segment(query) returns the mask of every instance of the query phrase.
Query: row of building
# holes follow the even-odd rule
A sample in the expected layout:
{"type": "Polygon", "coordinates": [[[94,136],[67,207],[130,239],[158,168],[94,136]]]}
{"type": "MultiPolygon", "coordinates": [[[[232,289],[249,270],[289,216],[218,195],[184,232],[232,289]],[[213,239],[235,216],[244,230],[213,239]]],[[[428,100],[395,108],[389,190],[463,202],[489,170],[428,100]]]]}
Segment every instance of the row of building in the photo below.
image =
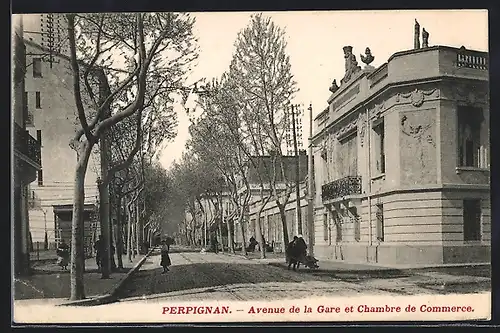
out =
{"type": "MultiPolygon", "coordinates": [[[[301,232],[306,240],[310,229],[313,233],[314,243],[309,245],[320,260],[328,259],[386,264],[416,264],[482,262],[490,262],[491,239],[489,109],[488,53],[446,46],[429,46],[425,34],[421,48],[419,33],[415,38],[415,49],[397,52],[377,69],[370,65],[373,58],[368,48],[363,59],[364,67],[359,66],[350,46],[344,47],[345,73],[339,86],[333,81],[327,107],[314,117],[314,128],[311,140],[313,147],[314,200],[313,227],[309,229],[307,225],[307,194],[306,173],[302,169],[300,194],[301,222],[297,223],[295,191],[286,205],[286,213],[289,239],[301,232]]],[[[277,251],[284,250],[282,224],[277,204],[272,199],[262,211],[261,230],[266,241],[277,251]]],[[[255,224],[262,199],[259,183],[256,177],[251,177],[252,195],[246,218],[246,239],[256,235],[255,224]]],[[[237,244],[242,242],[240,227],[235,224],[233,233],[237,244]]],[[[300,165],[307,165],[304,158],[300,165]]]]}
{"type": "MultiPolygon", "coordinates": [[[[17,274],[26,273],[29,269],[30,253],[34,247],[54,249],[62,238],[69,244],[71,236],[73,185],[76,162],[76,152],[68,145],[75,133],[77,117],[75,112],[71,70],[65,31],[64,14],[31,14],[29,15],[13,15],[12,30],[13,79],[12,96],[14,171],[13,221],[14,257],[14,265],[17,274]]],[[[91,155],[85,181],[85,247],[87,254],[91,253],[93,240],[99,232],[97,216],[98,198],[97,181],[100,171],[99,154],[91,155]]]]}

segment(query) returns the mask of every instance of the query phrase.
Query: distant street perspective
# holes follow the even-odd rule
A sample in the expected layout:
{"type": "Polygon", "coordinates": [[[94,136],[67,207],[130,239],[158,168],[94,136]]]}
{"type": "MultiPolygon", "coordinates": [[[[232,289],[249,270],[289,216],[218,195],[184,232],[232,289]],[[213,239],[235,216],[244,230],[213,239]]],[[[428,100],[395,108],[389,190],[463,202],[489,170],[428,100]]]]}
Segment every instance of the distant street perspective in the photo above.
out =
{"type": "MultiPolygon", "coordinates": [[[[159,302],[262,301],[305,299],[313,297],[379,297],[390,300],[404,296],[463,295],[487,298],[491,290],[490,113],[487,11],[457,11],[317,12],[190,12],[23,14],[13,16],[12,46],[13,183],[13,305],[28,312],[32,304],[67,307],[117,309],[121,306],[159,302]]],[[[466,303],[467,317],[488,312],[488,301],[476,312],[466,303]]]]}
{"type": "Polygon", "coordinates": [[[390,296],[485,292],[491,290],[490,267],[486,265],[411,269],[405,268],[392,268],[363,264],[350,264],[335,262],[321,263],[321,269],[316,270],[302,269],[295,271],[287,269],[284,259],[278,257],[266,259],[249,259],[238,255],[207,253],[186,249],[173,247],[170,255],[173,263],[168,273],[163,273],[159,265],[161,258],[157,250],[147,259],[141,268],[124,286],[119,295],[120,302],[137,302],[227,300],[238,301],[257,300],[302,299],[309,297],[324,296],[334,297],[372,295],[390,296]]]}

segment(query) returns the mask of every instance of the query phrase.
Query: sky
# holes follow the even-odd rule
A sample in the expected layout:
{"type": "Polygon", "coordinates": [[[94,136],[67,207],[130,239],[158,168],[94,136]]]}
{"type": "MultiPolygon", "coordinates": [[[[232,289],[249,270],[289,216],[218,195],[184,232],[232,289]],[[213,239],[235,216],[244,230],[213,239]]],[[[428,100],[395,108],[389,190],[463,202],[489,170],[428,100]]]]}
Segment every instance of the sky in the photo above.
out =
{"type": "MultiPolygon", "coordinates": [[[[334,78],[339,83],[344,74],[343,46],[351,45],[359,63],[363,65],[360,60],[360,54],[364,54],[365,48],[369,47],[375,58],[371,65],[376,68],[385,63],[392,54],[413,48],[414,25],[415,19],[429,32],[429,46],[443,45],[484,51],[488,51],[488,25],[487,10],[407,11],[348,11],[294,12],[265,12],[276,24],[285,29],[287,44],[286,50],[290,57],[291,69],[299,89],[294,103],[313,104],[313,117],[326,108],[330,93],[328,89],[334,78]]],[[[198,37],[199,57],[188,80],[193,82],[201,78],[209,78],[218,77],[228,69],[234,50],[234,44],[238,33],[250,23],[251,12],[236,12],[214,13],[192,13],[196,20],[194,34],[198,37]]],[[[188,129],[189,121],[185,112],[177,107],[179,120],[178,134],[174,141],[166,144],[160,156],[160,163],[168,169],[174,160],[179,161],[189,136],[188,129]]],[[[310,122],[307,111],[303,120],[305,125],[310,122]]],[[[308,136],[308,126],[304,126],[304,141],[308,136]]],[[[193,107],[193,100],[187,102],[186,107],[193,107]]]]}

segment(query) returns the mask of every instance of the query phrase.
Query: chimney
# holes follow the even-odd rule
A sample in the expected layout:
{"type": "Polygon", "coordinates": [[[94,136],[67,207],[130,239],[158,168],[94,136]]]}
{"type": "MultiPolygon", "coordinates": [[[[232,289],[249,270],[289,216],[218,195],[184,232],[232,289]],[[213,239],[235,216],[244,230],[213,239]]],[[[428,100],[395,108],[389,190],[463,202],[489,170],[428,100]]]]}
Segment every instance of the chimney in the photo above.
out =
{"type": "Polygon", "coordinates": [[[414,49],[419,49],[420,47],[420,26],[417,20],[415,18],[414,33],[414,49]]]}

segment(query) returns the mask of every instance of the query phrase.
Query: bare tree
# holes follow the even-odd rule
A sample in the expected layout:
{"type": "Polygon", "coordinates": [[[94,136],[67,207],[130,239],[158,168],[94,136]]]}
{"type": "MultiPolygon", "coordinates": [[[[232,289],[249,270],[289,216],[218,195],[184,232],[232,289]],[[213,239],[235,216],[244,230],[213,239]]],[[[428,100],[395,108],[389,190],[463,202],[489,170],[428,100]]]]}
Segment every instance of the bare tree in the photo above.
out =
{"type": "Polygon", "coordinates": [[[161,75],[182,77],[189,64],[195,57],[192,32],[193,20],[183,14],[159,13],[136,13],[132,14],[67,14],[71,65],[73,76],[73,88],[76,110],[78,115],[79,127],[70,145],[77,153],[77,166],[75,172],[75,180],[72,227],[71,274],[71,299],[75,300],[85,298],[83,278],[84,269],[83,246],[83,234],[84,180],[91,151],[104,132],[128,118],[142,111],[147,104],[148,82],[161,82],[161,75]],[[112,66],[117,63],[117,57],[122,63],[122,68],[118,70],[112,66]],[[84,103],[83,92],[89,97],[90,107],[84,103]],[[99,92],[106,91],[105,98],[99,92]]]}
{"type": "Polygon", "coordinates": [[[288,237],[285,208],[294,187],[293,181],[289,181],[286,173],[287,167],[284,161],[281,146],[285,129],[286,120],[285,113],[290,102],[297,90],[291,71],[289,57],[286,53],[286,47],[285,32],[262,14],[253,15],[250,23],[238,36],[236,43],[236,50],[229,71],[229,76],[233,92],[239,96],[242,118],[249,143],[253,148],[253,155],[267,158],[261,158],[259,172],[264,172],[269,187],[267,199],[262,194],[262,203],[257,220],[258,228],[260,228],[260,214],[271,196],[279,208],[283,227],[283,239],[285,247],[288,242],[288,237]],[[278,183],[285,185],[284,193],[278,188],[278,183]]]}

